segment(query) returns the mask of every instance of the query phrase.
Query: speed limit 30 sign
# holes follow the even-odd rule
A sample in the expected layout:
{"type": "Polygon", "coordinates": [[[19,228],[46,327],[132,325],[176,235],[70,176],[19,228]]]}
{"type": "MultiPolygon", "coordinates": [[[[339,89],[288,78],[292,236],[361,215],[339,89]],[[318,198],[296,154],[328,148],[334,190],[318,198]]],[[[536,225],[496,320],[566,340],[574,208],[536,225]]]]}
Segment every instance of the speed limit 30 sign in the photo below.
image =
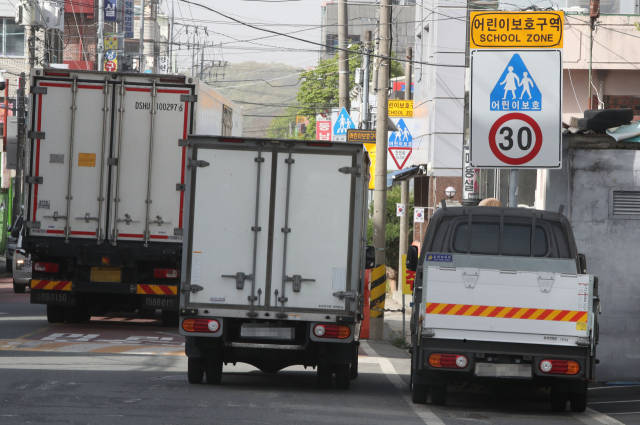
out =
{"type": "Polygon", "coordinates": [[[527,50],[473,50],[471,55],[470,162],[475,168],[561,168],[562,100],[562,50],[527,50]]]}

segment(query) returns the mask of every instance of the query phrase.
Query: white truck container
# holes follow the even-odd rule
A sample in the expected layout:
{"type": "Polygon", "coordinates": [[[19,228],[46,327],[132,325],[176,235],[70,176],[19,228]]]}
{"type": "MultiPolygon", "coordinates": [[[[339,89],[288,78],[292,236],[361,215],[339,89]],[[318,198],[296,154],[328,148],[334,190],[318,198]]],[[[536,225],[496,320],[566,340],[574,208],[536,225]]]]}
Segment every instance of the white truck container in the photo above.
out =
{"type": "Polygon", "coordinates": [[[346,389],[357,374],[357,353],[362,307],[366,226],[366,193],[368,181],[368,159],[362,145],[307,141],[189,136],[186,163],[189,170],[186,180],[185,233],[180,306],[180,333],[186,336],[186,354],[189,358],[188,374],[190,383],[201,383],[205,372],[209,384],[217,384],[221,381],[223,363],[246,362],[266,372],[272,373],[291,365],[317,366],[317,380],[319,388],[329,388],[335,372],[337,388],[346,389]]]}
{"type": "Polygon", "coordinates": [[[475,381],[491,389],[527,385],[545,386],[551,388],[551,405],[555,411],[565,411],[568,400],[572,411],[579,412],[586,410],[587,396],[587,383],[595,378],[599,304],[597,277],[586,273],[586,258],[578,252],[569,221],[562,213],[515,208],[473,207],[444,208],[437,211],[431,219],[418,260],[416,247],[411,247],[406,268],[417,271],[414,298],[415,309],[412,318],[412,395],[414,403],[425,403],[430,391],[434,405],[446,404],[448,382],[475,381]]]}
{"type": "Polygon", "coordinates": [[[162,308],[164,323],[177,322],[179,275],[184,214],[185,156],[187,135],[202,131],[209,134],[240,135],[242,131],[242,109],[198,80],[179,75],[115,73],[53,69],[35,69],[31,75],[31,96],[25,181],[26,232],[22,247],[32,255],[33,267],[31,302],[46,304],[49,322],[76,321],[109,311],[139,311],[147,314],[162,308]]]}

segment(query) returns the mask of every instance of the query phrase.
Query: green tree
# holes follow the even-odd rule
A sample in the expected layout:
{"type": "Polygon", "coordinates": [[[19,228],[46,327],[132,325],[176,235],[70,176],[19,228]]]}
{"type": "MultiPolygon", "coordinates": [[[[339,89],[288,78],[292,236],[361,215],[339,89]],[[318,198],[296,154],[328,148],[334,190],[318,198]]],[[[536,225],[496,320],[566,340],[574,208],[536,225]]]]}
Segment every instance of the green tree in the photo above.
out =
{"type": "MultiPolygon", "coordinates": [[[[401,202],[401,195],[400,186],[396,186],[387,191],[386,216],[386,236],[385,241],[386,263],[386,267],[391,268],[398,271],[399,259],[400,220],[396,213],[396,204],[401,202]]],[[[369,206],[369,218],[367,232],[368,245],[373,245],[373,202],[369,206]]],[[[413,233],[412,222],[410,219],[408,242],[413,240],[413,233]]],[[[411,206],[406,209],[405,213],[410,218],[413,216],[413,207],[411,206]]],[[[413,204],[413,195],[410,194],[409,204],[413,204]]]]}
{"type": "MultiPolygon", "coordinates": [[[[320,59],[316,67],[300,74],[301,83],[296,96],[297,104],[288,108],[283,116],[273,119],[268,132],[270,138],[289,138],[289,121],[295,122],[295,115],[307,116],[309,123],[306,134],[292,135],[292,138],[315,140],[316,115],[325,109],[330,109],[338,106],[339,100],[339,82],[338,72],[339,68],[338,53],[333,58],[325,60],[320,59]]],[[[355,69],[362,67],[363,62],[362,45],[358,44],[351,46],[349,56],[349,84],[350,92],[355,86],[355,69]]],[[[404,75],[404,70],[402,64],[392,59],[391,78],[404,75]]],[[[373,77],[373,72],[370,72],[370,82],[373,77]]]]}

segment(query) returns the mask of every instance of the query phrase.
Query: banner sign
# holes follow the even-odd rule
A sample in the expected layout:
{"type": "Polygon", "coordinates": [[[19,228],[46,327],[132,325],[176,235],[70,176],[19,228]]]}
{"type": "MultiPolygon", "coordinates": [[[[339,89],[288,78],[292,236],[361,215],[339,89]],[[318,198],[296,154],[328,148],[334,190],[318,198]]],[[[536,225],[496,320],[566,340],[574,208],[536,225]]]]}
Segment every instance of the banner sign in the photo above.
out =
{"type": "Polygon", "coordinates": [[[364,143],[376,143],[376,130],[367,130],[347,129],[347,142],[364,143]]]}
{"type": "Polygon", "coordinates": [[[134,38],[134,0],[124,0],[124,38],[134,38]]]}
{"type": "Polygon", "coordinates": [[[104,20],[108,22],[114,22],[116,21],[117,11],[117,0],[104,0],[104,20]]]}
{"type": "Polygon", "coordinates": [[[413,100],[388,100],[388,117],[413,117],[413,100]]]}
{"type": "Polygon", "coordinates": [[[414,285],[415,279],[415,271],[411,271],[406,269],[406,259],[407,255],[405,253],[402,257],[402,291],[403,295],[409,294],[413,294],[414,285]]]}

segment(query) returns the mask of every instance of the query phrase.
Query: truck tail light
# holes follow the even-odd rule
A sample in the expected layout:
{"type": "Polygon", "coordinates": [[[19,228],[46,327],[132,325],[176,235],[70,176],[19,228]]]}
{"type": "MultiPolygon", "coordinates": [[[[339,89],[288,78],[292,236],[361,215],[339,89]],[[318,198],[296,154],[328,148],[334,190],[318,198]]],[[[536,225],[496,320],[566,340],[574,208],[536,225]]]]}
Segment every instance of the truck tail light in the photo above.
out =
{"type": "Polygon", "coordinates": [[[440,368],[459,369],[463,369],[467,367],[468,363],[468,359],[465,355],[447,354],[431,354],[429,357],[429,364],[433,367],[440,368]]]}
{"type": "Polygon", "coordinates": [[[182,327],[185,331],[190,332],[198,332],[213,333],[217,332],[220,328],[220,324],[218,320],[212,319],[187,319],[183,321],[182,327]]]}
{"type": "Polygon", "coordinates": [[[55,263],[37,262],[35,262],[33,266],[35,271],[41,272],[54,273],[58,273],[59,269],[59,264],[55,263]]]}
{"type": "Polygon", "coordinates": [[[539,367],[540,371],[546,374],[556,374],[573,375],[577,374],[580,370],[580,366],[578,362],[565,360],[551,360],[545,359],[540,362],[539,367]]]}
{"type": "Polygon", "coordinates": [[[169,279],[179,278],[180,274],[179,270],[177,269],[154,269],[154,278],[171,278],[169,279]]]}
{"type": "Polygon", "coordinates": [[[321,338],[333,338],[344,339],[350,337],[351,331],[348,326],[319,324],[314,327],[313,331],[315,336],[321,338]]]}

